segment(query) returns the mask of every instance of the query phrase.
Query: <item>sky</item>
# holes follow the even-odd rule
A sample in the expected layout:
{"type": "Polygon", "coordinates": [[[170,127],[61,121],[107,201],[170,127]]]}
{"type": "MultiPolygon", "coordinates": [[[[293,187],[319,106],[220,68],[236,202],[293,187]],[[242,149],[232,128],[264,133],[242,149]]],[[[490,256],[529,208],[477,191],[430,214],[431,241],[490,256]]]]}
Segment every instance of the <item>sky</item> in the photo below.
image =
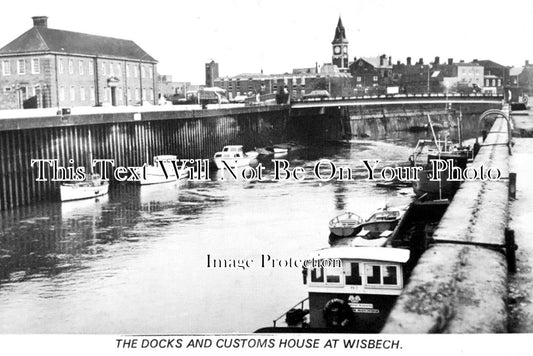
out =
{"type": "Polygon", "coordinates": [[[4,3],[0,15],[0,48],[7,44],[32,26],[31,16],[48,16],[48,27],[132,40],[159,61],[158,73],[172,75],[174,81],[188,81],[198,85],[205,81],[204,65],[211,60],[218,62],[220,76],[232,76],[241,73],[259,73],[262,69],[265,74],[291,72],[293,68],[313,67],[331,62],[331,44],[339,16],[341,16],[349,43],[349,59],[385,54],[404,63],[409,55],[415,61],[423,57],[426,64],[438,55],[443,62],[448,58],[458,60],[490,59],[501,64],[513,66],[523,65],[526,59],[533,63],[533,0],[527,0],[404,0],[330,0],[324,1],[268,0],[199,0],[179,1],[155,0],[151,1],[93,0],[82,2],[55,0],[26,0],[22,3],[11,1],[4,3]]]}

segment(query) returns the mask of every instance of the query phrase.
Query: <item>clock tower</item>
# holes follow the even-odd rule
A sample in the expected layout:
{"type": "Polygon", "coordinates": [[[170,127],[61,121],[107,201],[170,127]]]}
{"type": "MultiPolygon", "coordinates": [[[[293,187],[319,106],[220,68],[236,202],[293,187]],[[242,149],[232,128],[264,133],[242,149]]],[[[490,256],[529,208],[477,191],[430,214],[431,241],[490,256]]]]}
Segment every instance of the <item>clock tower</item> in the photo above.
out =
{"type": "Polygon", "coordinates": [[[348,41],[345,34],[345,29],[339,16],[338,24],[337,25],[334,38],[332,42],[332,48],[333,52],[332,57],[332,64],[336,65],[342,72],[348,70],[349,63],[348,62],[348,41]]]}

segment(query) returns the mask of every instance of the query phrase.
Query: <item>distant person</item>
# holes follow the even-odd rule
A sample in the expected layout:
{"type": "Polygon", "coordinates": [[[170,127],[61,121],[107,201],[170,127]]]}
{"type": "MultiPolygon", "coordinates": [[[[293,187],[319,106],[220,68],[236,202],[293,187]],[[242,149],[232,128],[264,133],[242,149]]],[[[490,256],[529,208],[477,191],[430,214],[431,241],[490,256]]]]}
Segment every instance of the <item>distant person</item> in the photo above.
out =
{"type": "Polygon", "coordinates": [[[283,103],[288,104],[289,104],[290,100],[290,97],[287,85],[285,85],[283,91],[283,103]]]}

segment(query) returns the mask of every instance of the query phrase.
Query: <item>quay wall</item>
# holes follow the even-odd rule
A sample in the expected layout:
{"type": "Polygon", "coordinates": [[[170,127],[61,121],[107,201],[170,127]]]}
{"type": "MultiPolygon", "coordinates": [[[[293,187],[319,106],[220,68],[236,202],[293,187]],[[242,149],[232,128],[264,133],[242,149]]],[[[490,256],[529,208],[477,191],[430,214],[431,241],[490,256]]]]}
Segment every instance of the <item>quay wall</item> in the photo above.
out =
{"type": "MultiPolygon", "coordinates": [[[[164,154],[173,154],[181,158],[210,158],[226,144],[242,144],[246,150],[294,140],[310,146],[359,136],[377,138],[390,133],[426,124],[428,112],[435,120],[446,115],[444,103],[425,104],[389,102],[378,105],[365,104],[361,105],[303,108],[296,109],[285,105],[182,110],[155,107],[150,111],[144,108],[127,112],[108,112],[62,115],[47,115],[38,117],[14,118],[4,117],[0,119],[0,211],[41,201],[59,200],[59,182],[36,182],[37,168],[30,165],[31,159],[58,159],[61,166],[69,166],[69,159],[74,159],[74,165],[89,167],[89,158],[92,153],[92,159],[115,159],[116,166],[140,166],[145,163],[151,164],[154,156],[164,154]]],[[[495,103],[468,104],[454,103],[451,108],[461,111],[466,119],[476,117],[485,110],[493,107],[495,103]]]]}
{"type": "Polygon", "coordinates": [[[430,116],[433,123],[441,123],[453,120],[461,113],[463,117],[463,124],[476,123],[477,118],[486,110],[501,107],[501,104],[485,103],[462,103],[447,104],[438,103],[385,105],[377,106],[362,106],[348,107],[346,115],[349,120],[349,129],[352,136],[363,137],[370,137],[383,136],[390,132],[408,130],[412,128],[418,128],[423,127],[428,124],[428,115],[430,116]],[[450,115],[451,110],[455,115],[450,115]]]}
{"type": "Polygon", "coordinates": [[[69,159],[73,159],[75,166],[89,167],[90,155],[94,159],[115,159],[115,166],[140,166],[146,163],[152,164],[153,156],[172,153],[180,158],[210,158],[226,144],[241,144],[248,149],[285,141],[288,116],[288,109],[284,106],[273,106],[260,109],[254,107],[244,108],[184,111],[129,113],[119,113],[84,115],[60,115],[40,118],[8,119],[0,119],[0,209],[3,210],[40,201],[59,200],[59,183],[48,180],[44,182],[37,182],[37,166],[32,167],[30,163],[32,159],[58,159],[61,166],[69,166],[69,159]]]}
{"type": "Polygon", "coordinates": [[[291,112],[291,119],[289,123],[290,133],[296,133],[300,139],[305,138],[311,142],[334,141],[359,137],[380,138],[394,132],[405,131],[415,128],[424,128],[428,123],[428,114],[431,118],[433,123],[444,123],[453,120],[461,114],[463,118],[463,125],[476,129],[479,116],[488,109],[496,109],[501,107],[501,103],[492,102],[478,103],[464,103],[460,102],[446,103],[400,103],[393,101],[377,105],[368,105],[362,104],[350,106],[341,106],[298,108],[293,108],[291,112]]]}
{"type": "Polygon", "coordinates": [[[507,332],[507,261],[502,251],[472,245],[468,242],[503,245],[505,241],[505,230],[508,220],[508,189],[509,166],[508,129],[506,120],[500,116],[494,123],[472,166],[477,168],[481,166],[497,168],[501,171],[501,181],[486,181],[476,180],[463,183],[453,199],[433,236],[435,242],[425,251],[411,275],[408,283],[392,311],[382,332],[387,333],[496,333],[507,332]]]}

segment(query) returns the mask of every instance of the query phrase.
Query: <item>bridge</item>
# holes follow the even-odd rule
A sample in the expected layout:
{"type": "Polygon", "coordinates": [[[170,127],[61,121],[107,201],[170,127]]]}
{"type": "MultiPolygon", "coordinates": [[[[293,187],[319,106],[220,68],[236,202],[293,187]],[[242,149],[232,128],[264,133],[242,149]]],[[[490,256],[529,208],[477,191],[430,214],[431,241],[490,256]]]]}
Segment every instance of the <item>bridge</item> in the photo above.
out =
{"type": "Polygon", "coordinates": [[[473,94],[468,95],[435,93],[436,94],[423,94],[409,95],[405,94],[373,96],[351,97],[344,97],[308,99],[291,103],[291,108],[296,109],[334,107],[363,106],[368,106],[413,104],[458,104],[502,104],[503,96],[499,95],[473,94]]]}

